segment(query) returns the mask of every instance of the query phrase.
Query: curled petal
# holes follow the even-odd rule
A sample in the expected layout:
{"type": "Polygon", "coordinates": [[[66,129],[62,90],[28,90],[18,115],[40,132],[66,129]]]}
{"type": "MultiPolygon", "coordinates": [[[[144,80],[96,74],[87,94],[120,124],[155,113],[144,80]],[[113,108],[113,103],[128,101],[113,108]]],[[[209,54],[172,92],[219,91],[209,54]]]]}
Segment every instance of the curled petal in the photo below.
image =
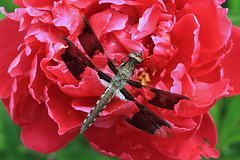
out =
{"type": "Polygon", "coordinates": [[[59,90],[56,85],[52,85],[45,89],[45,94],[46,104],[48,109],[48,113],[51,118],[58,124],[58,134],[61,135],[65,134],[68,131],[79,126],[83,120],[84,115],[82,114],[84,113],[76,111],[71,105],[72,99],[72,98],[67,96],[57,90],[59,90]],[[55,94],[58,93],[57,95],[55,94]]]}
{"type": "Polygon", "coordinates": [[[1,78],[0,80],[1,84],[5,84],[0,86],[0,97],[3,98],[9,97],[11,93],[11,90],[8,89],[11,88],[14,78],[12,78],[8,72],[9,67],[13,60],[20,52],[19,50],[18,52],[18,47],[22,42],[23,44],[23,39],[26,32],[20,32],[18,31],[19,23],[11,20],[8,18],[6,18],[0,21],[1,25],[0,30],[1,34],[0,35],[0,39],[3,41],[0,41],[1,52],[0,53],[0,57],[2,61],[1,64],[1,68],[0,72],[1,78]]]}
{"type": "Polygon", "coordinates": [[[54,18],[52,22],[57,26],[59,27],[62,26],[66,27],[69,31],[71,35],[75,30],[76,30],[79,25],[79,22],[82,21],[82,17],[78,9],[77,8],[70,5],[66,5],[56,2],[54,2],[54,9],[53,14],[54,12],[54,18]]]}
{"type": "Polygon", "coordinates": [[[132,35],[132,40],[135,40],[140,39],[150,34],[154,31],[156,27],[158,22],[159,22],[161,13],[162,11],[162,9],[159,4],[158,6],[157,4],[155,5],[154,5],[150,8],[146,10],[142,17],[139,19],[139,23],[137,27],[132,30],[133,34],[132,35]]]}
{"type": "Polygon", "coordinates": [[[79,129],[80,128],[71,130],[66,133],[62,135],[58,134],[58,127],[56,123],[50,118],[48,113],[44,104],[39,105],[36,101],[30,98],[30,95],[26,100],[27,102],[22,104],[27,104],[21,109],[30,111],[26,114],[24,114],[25,118],[28,118],[22,126],[21,124],[22,130],[21,137],[21,141],[23,142],[26,147],[42,153],[50,153],[58,150],[66,145],[79,134],[79,129]],[[49,143],[50,141],[55,142],[53,143],[49,143]]]}
{"type": "MultiPolygon", "coordinates": [[[[23,3],[25,7],[30,6],[35,7],[39,7],[43,6],[50,5],[55,1],[53,0],[42,0],[36,1],[28,0],[24,0],[23,3]]],[[[18,0],[17,3],[19,3],[18,0]]]]}
{"type": "Polygon", "coordinates": [[[229,19],[227,19],[227,9],[222,8],[220,4],[221,2],[215,1],[217,2],[207,3],[210,1],[206,0],[197,1],[193,0],[189,0],[182,10],[177,14],[177,17],[180,18],[184,15],[188,14],[189,13],[193,13],[197,18],[201,27],[200,31],[199,38],[201,45],[201,51],[204,52],[212,52],[216,51],[224,46],[229,38],[231,34],[231,23],[229,19]],[[224,34],[223,32],[224,29],[224,34]]]}
{"type": "Polygon", "coordinates": [[[230,79],[229,92],[230,93],[226,95],[229,96],[236,95],[240,93],[240,85],[239,87],[240,81],[240,71],[238,63],[239,63],[239,59],[240,41],[240,30],[238,27],[234,26],[232,28],[232,32],[231,39],[234,41],[233,46],[231,50],[226,56],[221,65],[223,68],[223,77],[227,79],[230,79]]]}

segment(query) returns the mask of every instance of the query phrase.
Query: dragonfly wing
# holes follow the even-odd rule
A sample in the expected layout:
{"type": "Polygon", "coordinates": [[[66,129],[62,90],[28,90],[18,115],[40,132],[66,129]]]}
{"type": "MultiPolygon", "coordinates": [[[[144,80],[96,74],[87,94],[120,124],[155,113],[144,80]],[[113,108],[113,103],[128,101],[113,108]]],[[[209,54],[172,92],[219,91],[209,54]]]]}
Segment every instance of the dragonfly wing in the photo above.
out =
{"type": "Polygon", "coordinates": [[[87,54],[90,58],[92,58],[98,53],[95,51],[99,50],[107,59],[107,63],[109,67],[113,72],[115,74],[119,73],[115,66],[106,54],[101,44],[94,31],[89,23],[86,18],[83,17],[85,24],[86,25],[83,31],[78,37],[79,40],[82,46],[87,54]]]}
{"type": "Polygon", "coordinates": [[[175,105],[176,104],[181,100],[183,99],[188,100],[192,100],[187,97],[176,93],[166,91],[154,88],[149,85],[143,85],[138,82],[132,81],[134,80],[129,80],[128,83],[130,85],[137,88],[140,88],[153,92],[155,95],[152,99],[147,102],[155,106],[166,109],[173,110],[175,105]]]}
{"type": "Polygon", "coordinates": [[[87,66],[97,71],[100,78],[105,80],[106,81],[110,83],[112,78],[105,74],[101,71],[95,66],[94,65],[82,52],[82,51],[69,40],[66,38],[62,38],[67,42],[68,46],[64,54],[61,55],[61,57],[69,70],[76,79],[79,80],[79,75],[84,71],[87,66]]]}
{"type": "Polygon", "coordinates": [[[161,137],[168,138],[172,138],[173,136],[173,131],[170,125],[162,118],[147,108],[142,104],[135,100],[135,99],[125,88],[120,90],[121,92],[125,97],[127,99],[134,102],[139,109],[139,112],[135,113],[132,119],[125,120],[129,123],[135,127],[139,129],[147,132],[154,135],[161,137]]]}

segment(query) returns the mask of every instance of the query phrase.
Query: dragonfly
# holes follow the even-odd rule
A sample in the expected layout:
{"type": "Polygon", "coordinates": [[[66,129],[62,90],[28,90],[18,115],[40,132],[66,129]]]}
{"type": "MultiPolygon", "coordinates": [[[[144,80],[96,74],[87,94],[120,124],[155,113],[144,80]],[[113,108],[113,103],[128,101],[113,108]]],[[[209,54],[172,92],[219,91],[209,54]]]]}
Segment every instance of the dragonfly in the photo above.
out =
{"type": "Polygon", "coordinates": [[[169,138],[173,136],[173,130],[169,123],[162,118],[158,115],[136,100],[136,99],[125,87],[126,84],[130,84],[129,85],[139,89],[144,89],[154,93],[154,97],[147,102],[153,105],[165,109],[174,110],[174,106],[181,100],[187,100],[191,101],[189,98],[183,95],[158,89],[152,86],[135,81],[131,79],[134,74],[135,68],[140,63],[144,60],[143,51],[133,51],[129,53],[127,57],[126,57],[121,60],[122,64],[120,66],[116,66],[110,59],[107,55],[103,48],[103,47],[90,24],[84,16],[83,18],[85,27],[80,35],[78,35],[78,38],[84,51],[86,52],[87,56],[72,42],[68,39],[64,37],[63,38],[66,42],[68,46],[67,47],[64,54],[61,55],[62,60],[66,65],[68,69],[75,78],[79,81],[80,79],[80,74],[84,72],[86,67],[89,67],[97,72],[99,78],[109,83],[109,85],[91,110],[86,117],[81,126],[80,133],[82,133],[92,125],[100,114],[118,91],[123,95],[125,99],[134,102],[138,109],[138,112],[134,114],[131,119],[126,119],[127,122],[133,126],[150,134],[166,138],[169,138]],[[114,74],[113,78],[109,76],[102,71],[90,60],[94,58],[94,56],[100,52],[103,54],[106,59],[106,62],[108,66],[114,74]]]}

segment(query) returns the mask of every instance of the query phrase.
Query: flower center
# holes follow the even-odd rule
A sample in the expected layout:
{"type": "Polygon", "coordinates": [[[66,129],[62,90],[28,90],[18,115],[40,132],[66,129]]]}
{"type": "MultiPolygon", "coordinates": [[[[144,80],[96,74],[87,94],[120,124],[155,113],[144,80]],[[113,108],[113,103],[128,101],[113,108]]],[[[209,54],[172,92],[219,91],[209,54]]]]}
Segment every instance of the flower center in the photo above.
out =
{"type": "Polygon", "coordinates": [[[152,67],[145,69],[147,70],[142,70],[141,72],[141,69],[137,77],[141,82],[142,85],[145,85],[149,82],[151,82],[151,78],[149,77],[154,76],[156,75],[154,74],[158,71],[157,70],[154,66],[150,66],[152,67]]]}

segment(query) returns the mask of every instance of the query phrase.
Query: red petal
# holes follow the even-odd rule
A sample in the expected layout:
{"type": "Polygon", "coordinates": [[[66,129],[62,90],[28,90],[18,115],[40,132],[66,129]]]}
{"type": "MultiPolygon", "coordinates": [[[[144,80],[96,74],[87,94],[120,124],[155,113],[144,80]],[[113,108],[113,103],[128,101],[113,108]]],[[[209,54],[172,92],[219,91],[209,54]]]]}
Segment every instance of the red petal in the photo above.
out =
{"type": "MultiPolygon", "coordinates": [[[[217,100],[221,98],[227,93],[229,84],[229,80],[223,80],[213,83],[195,82],[194,83],[195,87],[194,96],[189,96],[192,100],[196,106],[194,109],[195,110],[190,110],[185,112],[181,112],[184,116],[191,117],[205,113],[215,104],[217,100]]],[[[184,100],[181,104],[181,106],[183,109],[185,104],[190,102],[185,102],[184,100]]],[[[191,95],[193,93],[187,93],[187,95],[191,95]]],[[[185,84],[186,86],[190,88],[190,87],[185,84]]]]}
{"type": "Polygon", "coordinates": [[[13,83],[13,78],[9,75],[8,70],[9,66],[13,60],[19,53],[17,49],[20,44],[24,42],[24,36],[27,32],[18,32],[19,22],[14,21],[9,19],[10,18],[6,18],[0,21],[1,26],[0,29],[0,40],[1,38],[0,45],[1,50],[0,55],[1,62],[0,79],[0,84],[2,84],[0,87],[0,97],[5,98],[10,96],[12,83],[13,83]]]}
{"type": "Polygon", "coordinates": [[[54,0],[24,0],[23,4],[27,7],[28,6],[39,7],[49,5],[53,5],[54,0]]]}
{"type": "Polygon", "coordinates": [[[211,147],[215,147],[217,143],[217,132],[216,127],[212,118],[210,114],[210,113],[206,112],[208,113],[204,114],[201,126],[199,129],[198,133],[196,134],[198,134],[205,138],[208,142],[211,147]]]}
{"type": "Polygon", "coordinates": [[[34,55],[32,54],[28,56],[25,54],[25,50],[21,52],[12,62],[9,67],[8,72],[12,77],[18,76],[23,74],[27,72],[27,70],[28,72],[31,66],[31,63],[28,63],[32,61],[34,55]]]}
{"type": "Polygon", "coordinates": [[[69,31],[71,35],[76,30],[80,23],[81,22],[83,21],[81,14],[79,13],[79,9],[73,6],[69,5],[70,6],[65,6],[65,5],[59,2],[55,2],[54,4],[53,13],[54,18],[52,22],[53,22],[55,26],[59,27],[61,26],[66,27],[69,31]]]}
{"type": "Polygon", "coordinates": [[[231,96],[235,95],[240,94],[240,65],[239,61],[240,57],[240,28],[233,26],[232,29],[232,33],[231,38],[233,41],[233,46],[231,50],[226,56],[222,63],[221,64],[223,68],[223,72],[224,78],[229,79],[230,79],[230,87],[229,94],[226,96],[231,96]]]}
{"type": "Polygon", "coordinates": [[[183,6],[184,8],[185,4],[190,0],[176,0],[175,3],[176,1],[176,5],[178,10],[182,9],[183,6]]]}
{"type": "Polygon", "coordinates": [[[76,0],[64,0],[64,3],[67,4],[73,5],[78,7],[81,8],[85,9],[86,8],[93,3],[97,1],[93,0],[80,0],[82,1],[76,0]]]}
{"type": "Polygon", "coordinates": [[[77,127],[81,124],[85,117],[85,114],[81,112],[76,110],[71,106],[72,98],[62,93],[56,85],[52,85],[48,87],[46,93],[46,101],[48,109],[49,115],[58,125],[59,127],[59,131],[57,132],[61,135],[66,133],[67,131],[77,127]]]}
{"type": "Polygon", "coordinates": [[[222,80],[224,81],[220,81],[213,83],[209,84],[201,82],[195,82],[196,90],[195,95],[196,93],[196,97],[193,97],[193,101],[197,104],[204,105],[211,105],[212,103],[216,103],[213,101],[221,98],[226,94],[229,82],[228,80],[222,80]]]}
{"type": "Polygon", "coordinates": [[[40,66],[40,62],[42,59],[40,58],[40,54],[36,54],[33,60],[32,61],[32,66],[30,72],[29,70],[30,81],[28,86],[29,90],[29,91],[34,99],[36,99],[39,104],[44,96],[44,92],[45,86],[49,85],[50,83],[49,79],[47,79],[46,75],[45,75],[40,66]]]}
{"type": "Polygon", "coordinates": [[[0,11],[11,19],[16,20],[14,21],[19,21],[20,23],[19,31],[23,31],[25,29],[30,25],[33,18],[32,17],[28,15],[27,10],[26,8],[17,8],[16,7],[15,12],[11,13],[6,13],[5,9],[2,7],[0,7],[0,11]]]}
{"type": "Polygon", "coordinates": [[[100,81],[98,76],[96,72],[88,68],[87,70],[88,70],[90,74],[86,74],[85,75],[86,71],[82,74],[84,78],[82,78],[78,85],[79,86],[68,85],[60,86],[61,91],[68,95],[70,95],[76,97],[88,97],[101,96],[102,93],[104,93],[105,88],[101,82],[100,81]]]}
{"type": "Polygon", "coordinates": [[[138,24],[137,28],[133,29],[132,32],[133,32],[132,37],[133,40],[137,40],[142,38],[154,32],[158,23],[159,23],[160,19],[161,12],[163,11],[163,7],[162,9],[161,6],[157,4],[154,4],[151,8],[147,9],[139,20],[139,24],[138,24]]]}
{"type": "Polygon", "coordinates": [[[201,51],[204,52],[213,52],[218,50],[224,46],[227,42],[230,36],[231,32],[231,23],[229,19],[227,19],[227,9],[222,8],[220,4],[219,3],[221,2],[213,2],[209,3],[209,0],[189,0],[182,10],[176,15],[179,19],[184,15],[188,14],[190,13],[195,15],[201,26],[200,31],[199,37],[201,45],[201,51]]]}
{"type": "Polygon", "coordinates": [[[69,131],[63,135],[59,135],[58,132],[58,126],[49,116],[44,104],[40,105],[34,100],[29,96],[22,112],[23,115],[24,113],[25,121],[24,125],[22,125],[21,140],[24,143],[25,147],[32,149],[38,152],[45,153],[50,153],[58,150],[66,145],[79,134],[79,129],[76,129],[69,131]]]}
{"type": "Polygon", "coordinates": [[[10,98],[3,101],[11,117],[15,123],[21,126],[22,130],[21,139],[25,146],[36,151],[44,153],[48,153],[53,152],[63,147],[78,135],[80,128],[69,131],[62,136],[58,134],[58,127],[56,123],[50,118],[44,103],[38,104],[31,96],[28,91],[27,84],[28,86],[28,79],[17,78],[13,86],[13,92],[10,98]]]}
{"type": "Polygon", "coordinates": [[[174,58],[168,66],[173,66],[173,69],[179,63],[183,63],[188,70],[189,66],[195,62],[198,55],[200,45],[198,39],[199,25],[197,21],[195,16],[192,14],[188,14],[190,15],[185,15],[179,22],[175,24],[173,29],[171,32],[171,40],[172,44],[176,46],[178,48],[178,52],[174,58]]]}
{"type": "Polygon", "coordinates": [[[109,20],[110,19],[112,15],[110,11],[106,11],[102,13],[100,12],[101,13],[97,13],[92,16],[91,17],[89,20],[89,22],[91,25],[93,29],[97,36],[102,35],[103,30],[105,29],[108,24],[109,20]]]}
{"type": "Polygon", "coordinates": [[[23,3],[23,0],[13,0],[14,3],[19,6],[23,8],[24,7],[25,7],[23,3]]]}
{"type": "Polygon", "coordinates": [[[85,136],[89,142],[92,147],[96,150],[105,155],[112,156],[116,156],[120,158],[125,160],[134,159],[150,159],[154,160],[165,159],[169,159],[169,155],[165,156],[163,150],[169,150],[173,149],[174,145],[173,143],[173,139],[166,139],[151,135],[142,131],[138,130],[126,122],[125,120],[119,119],[115,125],[109,128],[98,128],[93,125],[89,129],[85,131],[85,136]]]}
{"type": "Polygon", "coordinates": [[[118,12],[117,12],[110,10],[111,11],[107,10],[100,13],[95,14],[92,16],[91,17],[89,21],[92,27],[96,33],[96,35],[102,36],[100,35],[105,34],[114,31],[118,30],[122,30],[125,28],[128,17],[125,15],[118,12]]]}
{"type": "Polygon", "coordinates": [[[176,156],[182,159],[201,159],[200,153],[201,154],[208,158],[208,157],[217,158],[219,157],[219,152],[214,148],[216,144],[217,140],[217,133],[216,128],[212,119],[209,113],[205,113],[207,114],[204,114],[202,120],[201,125],[197,132],[196,133],[190,140],[186,141],[177,141],[176,151],[176,156]],[[205,139],[207,140],[209,144],[208,144],[203,140],[205,139]]]}

